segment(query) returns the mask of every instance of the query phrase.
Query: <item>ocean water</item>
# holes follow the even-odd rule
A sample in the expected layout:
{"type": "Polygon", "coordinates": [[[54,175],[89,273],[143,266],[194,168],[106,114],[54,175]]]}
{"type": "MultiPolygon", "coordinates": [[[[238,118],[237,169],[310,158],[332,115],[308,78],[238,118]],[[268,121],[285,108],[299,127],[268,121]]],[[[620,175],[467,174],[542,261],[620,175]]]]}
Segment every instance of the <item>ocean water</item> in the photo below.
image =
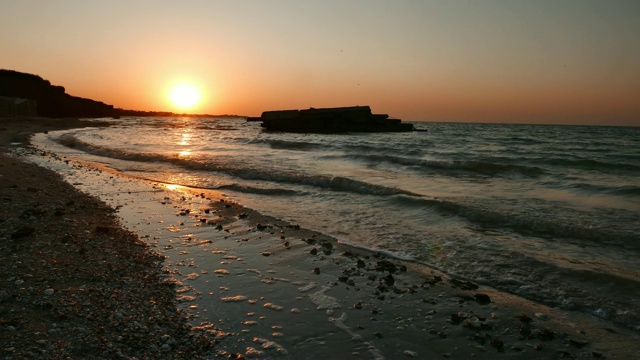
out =
{"type": "Polygon", "coordinates": [[[272,133],[263,132],[258,123],[234,118],[127,118],[113,121],[112,127],[79,129],[51,133],[35,138],[61,155],[104,164],[132,177],[205,189],[220,190],[243,205],[337,238],[341,242],[408,260],[555,307],[585,312],[640,330],[640,128],[613,127],[438,123],[415,123],[416,127],[429,132],[336,135],[272,133]]]}

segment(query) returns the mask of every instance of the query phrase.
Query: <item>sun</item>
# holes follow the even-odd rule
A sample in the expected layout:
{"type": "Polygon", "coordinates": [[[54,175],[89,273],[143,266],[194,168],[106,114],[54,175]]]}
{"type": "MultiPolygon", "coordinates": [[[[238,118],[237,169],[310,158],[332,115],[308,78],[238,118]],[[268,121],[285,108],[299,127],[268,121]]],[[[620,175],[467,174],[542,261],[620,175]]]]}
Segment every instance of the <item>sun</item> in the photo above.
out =
{"type": "Polygon", "coordinates": [[[171,88],[169,95],[171,102],[175,105],[180,108],[186,109],[191,108],[198,104],[200,100],[201,96],[200,92],[195,86],[188,84],[180,84],[171,88]]]}

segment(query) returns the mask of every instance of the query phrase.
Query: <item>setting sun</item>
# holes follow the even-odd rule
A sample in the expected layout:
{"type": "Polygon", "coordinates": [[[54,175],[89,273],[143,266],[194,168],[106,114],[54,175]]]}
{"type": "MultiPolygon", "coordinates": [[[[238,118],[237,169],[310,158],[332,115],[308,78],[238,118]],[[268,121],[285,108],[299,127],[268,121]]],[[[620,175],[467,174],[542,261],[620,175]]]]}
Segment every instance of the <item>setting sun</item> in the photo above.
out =
{"type": "Polygon", "coordinates": [[[177,106],[184,109],[192,108],[194,106],[200,101],[201,95],[199,90],[195,87],[191,85],[185,84],[175,85],[169,92],[169,97],[172,103],[177,106]]]}

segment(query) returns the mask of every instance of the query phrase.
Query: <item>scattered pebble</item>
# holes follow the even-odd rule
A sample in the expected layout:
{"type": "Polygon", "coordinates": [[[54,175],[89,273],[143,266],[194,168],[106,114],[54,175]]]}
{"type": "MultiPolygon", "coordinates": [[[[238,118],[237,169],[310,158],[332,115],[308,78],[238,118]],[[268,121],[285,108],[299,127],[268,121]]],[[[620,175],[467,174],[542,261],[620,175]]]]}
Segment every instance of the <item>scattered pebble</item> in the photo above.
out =
{"type": "Polygon", "coordinates": [[[221,301],[226,302],[241,302],[247,299],[247,297],[242,295],[237,295],[235,296],[225,297],[221,298],[221,301]]]}
{"type": "Polygon", "coordinates": [[[245,352],[245,356],[249,358],[257,358],[262,357],[264,352],[256,349],[252,347],[247,347],[245,352]]]}
{"type": "Polygon", "coordinates": [[[266,303],[262,306],[268,309],[279,311],[283,310],[283,307],[272,303],[266,303]]]}
{"type": "Polygon", "coordinates": [[[405,356],[412,357],[416,357],[419,355],[414,351],[406,350],[405,349],[403,353],[405,356]]]}
{"type": "Polygon", "coordinates": [[[187,280],[194,280],[200,277],[200,274],[196,273],[190,273],[192,274],[188,274],[186,277],[187,280]]]}

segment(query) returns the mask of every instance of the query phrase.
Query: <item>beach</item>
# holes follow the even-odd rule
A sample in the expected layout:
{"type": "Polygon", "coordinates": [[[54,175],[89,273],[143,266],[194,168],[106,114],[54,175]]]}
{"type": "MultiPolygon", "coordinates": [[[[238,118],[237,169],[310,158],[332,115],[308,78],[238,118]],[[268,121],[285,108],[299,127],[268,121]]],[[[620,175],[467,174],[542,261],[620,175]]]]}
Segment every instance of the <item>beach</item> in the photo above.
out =
{"type": "Polygon", "coordinates": [[[192,358],[205,357],[304,358],[537,358],[632,358],[640,356],[638,332],[591,315],[554,308],[460,278],[453,278],[437,270],[344,244],[329,236],[300,227],[296,222],[265,216],[228,198],[223,192],[131,178],[99,164],[60,157],[43,149],[28,148],[28,134],[99,124],[68,120],[36,119],[3,119],[0,125],[0,187],[2,206],[0,321],[0,351],[3,358],[192,358]],[[32,164],[36,162],[58,172],[32,164]]]}
{"type": "Polygon", "coordinates": [[[0,196],[3,204],[1,208],[0,293],[0,357],[10,359],[39,358],[166,358],[168,344],[175,357],[190,358],[203,353],[211,345],[210,341],[194,333],[177,307],[173,285],[162,276],[161,267],[162,257],[152,251],[135,234],[123,229],[113,210],[97,199],[81,193],[53,172],[8,155],[11,145],[25,144],[30,133],[86,125],[82,121],[51,119],[1,119],[0,124],[0,196]]]}

